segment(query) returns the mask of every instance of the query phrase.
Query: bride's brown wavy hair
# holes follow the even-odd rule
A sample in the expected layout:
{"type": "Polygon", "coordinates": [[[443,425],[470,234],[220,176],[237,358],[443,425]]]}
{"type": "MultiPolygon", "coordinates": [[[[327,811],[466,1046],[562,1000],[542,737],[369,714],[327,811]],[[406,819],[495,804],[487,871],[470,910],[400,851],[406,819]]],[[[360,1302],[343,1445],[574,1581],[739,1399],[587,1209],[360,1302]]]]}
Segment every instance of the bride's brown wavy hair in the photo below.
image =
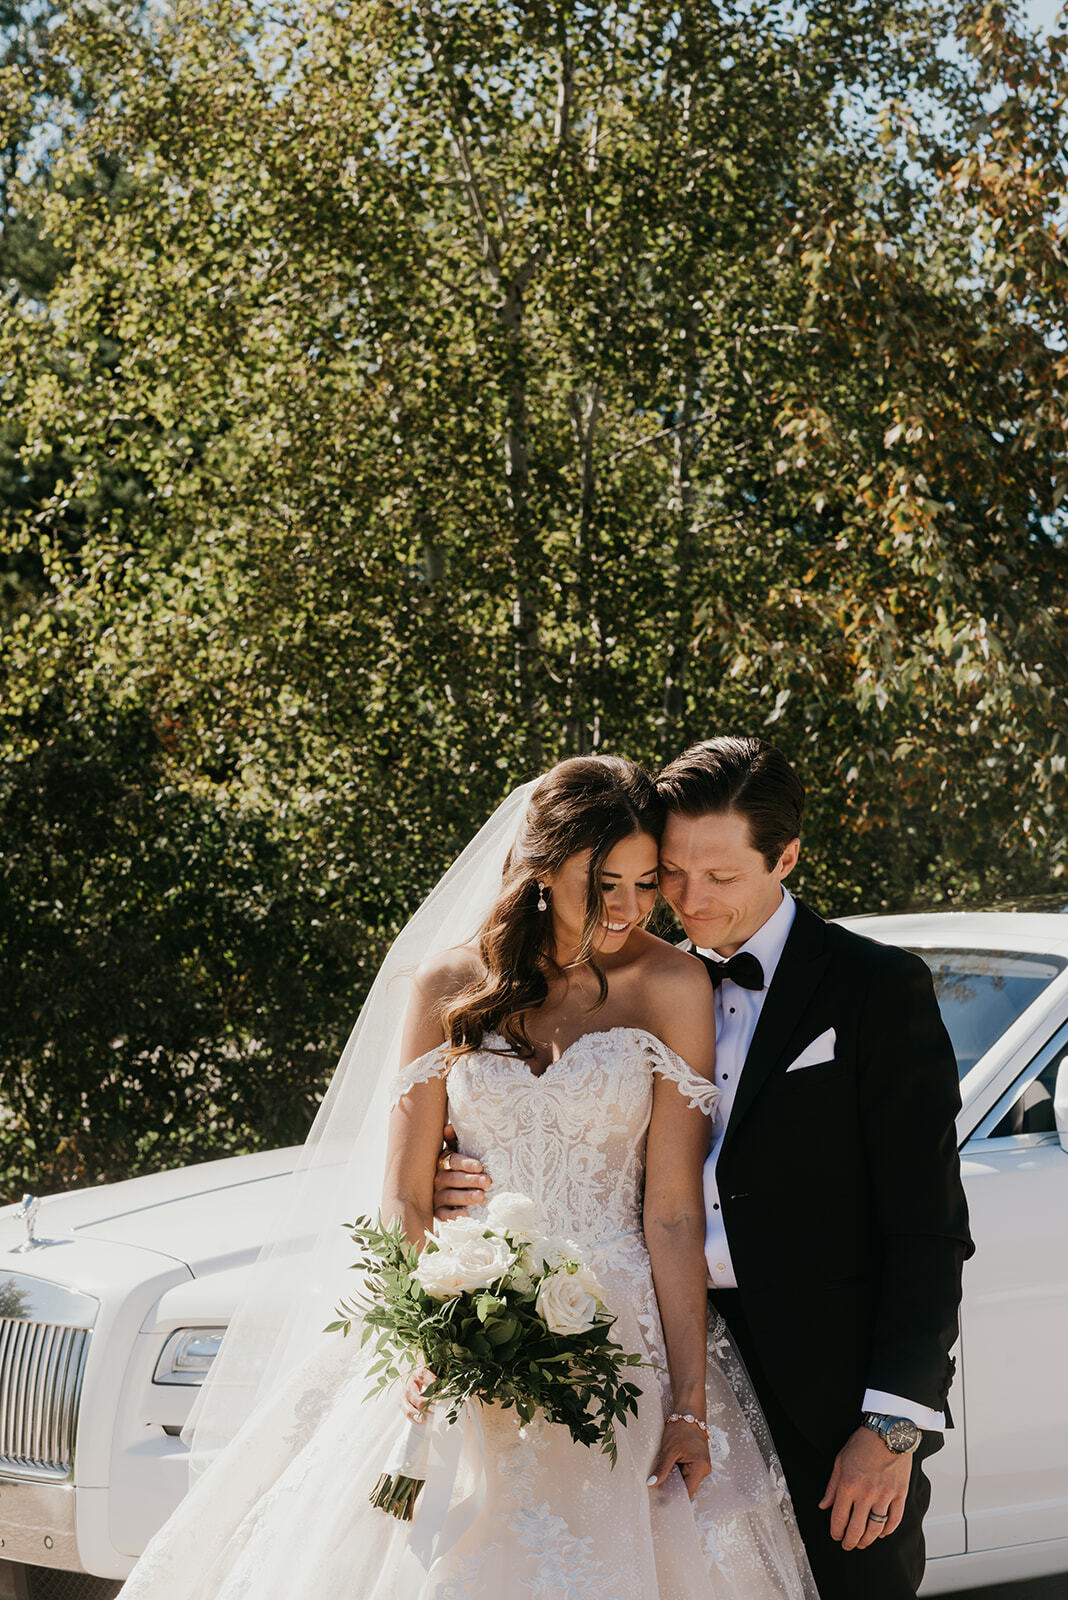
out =
{"type": "Polygon", "coordinates": [[[587,906],[579,953],[572,965],[590,962],[599,982],[598,1006],[607,998],[607,984],[593,954],[595,931],[606,912],[599,880],[606,857],[620,840],[644,832],[659,842],[666,809],[649,776],[638,765],[619,757],[589,756],[566,759],[551,769],[533,790],[524,822],[504,866],[501,892],[477,934],[477,947],[486,972],[460,992],[442,1014],[450,1060],[481,1045],[486,1032],[500,1033],[516,1054],[528,1059],[535,1053],[524,1018],[547,999],[549,975],[560,970],[552,957],[552,916],[538,911],[539,881],[556,873],[569,858],[590,851],[587,906]]]}

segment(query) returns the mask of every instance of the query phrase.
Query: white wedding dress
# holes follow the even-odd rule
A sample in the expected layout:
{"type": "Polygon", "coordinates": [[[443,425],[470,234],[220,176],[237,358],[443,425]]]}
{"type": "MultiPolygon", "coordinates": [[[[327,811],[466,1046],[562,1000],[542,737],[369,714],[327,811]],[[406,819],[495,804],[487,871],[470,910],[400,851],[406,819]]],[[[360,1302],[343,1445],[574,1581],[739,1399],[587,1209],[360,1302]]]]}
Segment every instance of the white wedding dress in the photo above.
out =
{"type": "MultiPolygon", "coordinates": [[[[320,1351],[255,1414],[152,1542],[121,1593],[126,1600],[508,1600],[817,1600],[783,1480],[751,1389],[720,1324],[710,1326],[707,1378],[713,1469],[691,1504],[677,1471],[661,1489],[646,1487],[670,1401],[663,1335],[640,1221],[644,1152],[656,1075],[669,1080],[690,1103],[710,1110],[717,1092],[652,1035],[631,1027],[585,1034],[538,1078],[521,1059],[481,1049],[459,1058],[448,1074],[449,1112],[462,1148],[482,1159],[498,1190],[527,1194],[542,1208],[549,1228],[577,1240],[605,1289],[619,1344],[654,1364],[630,1374],[643,1388],[637,1416],[618,1429],[619,1463],[572,1441],[565,1427],[539,1420],[521,1429],[514,1411],[480,1407],[483,1455],[469,1429],[459,1464],[453,1503],[479,1484],[484,1497],[473,1522],[428,1569],[413,1562],[409,1526],[370,1506],[368,1496],[406,1424],[394,1391],[368,1399],[367,1356],[356,1339],[324,1334],[320,1351]]],[[[414,1062],[397,1080],[396,1096],[445,1068],[436,1050],[414,1062]]]]}

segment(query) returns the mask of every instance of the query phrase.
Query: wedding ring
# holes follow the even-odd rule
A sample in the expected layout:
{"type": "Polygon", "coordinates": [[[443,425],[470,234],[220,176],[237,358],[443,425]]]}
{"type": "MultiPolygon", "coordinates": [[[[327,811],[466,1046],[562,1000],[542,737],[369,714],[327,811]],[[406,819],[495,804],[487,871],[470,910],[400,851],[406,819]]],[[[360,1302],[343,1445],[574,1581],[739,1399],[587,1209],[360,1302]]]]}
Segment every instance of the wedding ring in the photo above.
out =
{"type": "Polygon", "coordinates": [[[451,1171],[451,1153],[447,1153],[439,1159],[439,1169],[443,1171],[451,1171]]]}
{"type": "Polygon", "coordinates": [[[873,1512],[869,1512],[868,1516],[868,1520],[879,1524],[885,1524],[889,1519],[889,1513],[882,1515],[877,1514],[873,1512]]]}

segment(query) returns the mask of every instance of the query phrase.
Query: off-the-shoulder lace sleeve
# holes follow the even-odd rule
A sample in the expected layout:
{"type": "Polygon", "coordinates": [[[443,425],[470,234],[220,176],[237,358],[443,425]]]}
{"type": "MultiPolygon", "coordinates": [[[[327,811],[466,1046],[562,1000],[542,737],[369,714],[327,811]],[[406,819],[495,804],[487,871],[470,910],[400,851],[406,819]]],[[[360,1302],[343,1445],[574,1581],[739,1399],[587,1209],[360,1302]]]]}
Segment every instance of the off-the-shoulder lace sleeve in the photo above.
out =
{"type": "Polygon", "coordinates": [[[398,1073],[393,1085],[390,1098],[390,1110],[395,1109],[404,1095],[417,1085],[428,1081],[435,1076],[444,1076],[447,1070],[441,1047],[436,1047],[416,1059],[398,1073]]]}
{"type": "Polygon", "coordinates": [[[700,1109],[708,1116],[714,1115],[716,1105],[721,1093],[718,1087],[695,1071],[684,1059],[653,1035],[646,1033],[643,1047],[655,1073],[673,1082],[692,1109],[700,1109]]]}

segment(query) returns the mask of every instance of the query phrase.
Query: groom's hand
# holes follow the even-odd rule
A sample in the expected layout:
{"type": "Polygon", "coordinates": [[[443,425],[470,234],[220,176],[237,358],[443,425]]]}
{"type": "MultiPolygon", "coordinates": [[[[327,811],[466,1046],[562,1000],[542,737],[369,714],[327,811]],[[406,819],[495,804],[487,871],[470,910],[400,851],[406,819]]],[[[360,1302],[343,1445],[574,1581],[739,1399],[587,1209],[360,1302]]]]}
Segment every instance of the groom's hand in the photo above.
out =
{"type": "Polygon", "coordinates": [[[438,1159],[434,1188],[434,1216],[441,1221],[464,1215],[465,1208],[482,1202],[490,1185],[490,1178],[485,1174],[481,1163],[475,1158],[456,1153],[455,1133],[450,1123],[444,1130],[446,1147],[438,1159]]]}
{"type": "Polygon", "coordinates": [[[820,1509],[831,1509],[830,1532],[844,1550],[865,1549],[878,1539],[894,1532],[900,1523],[911,1478],[912,1454],[893,1454],[872,1430],[862,1426],[853,1433],[838,1454],[820,1509]],[[869,1513],[888,1517],[885,1522],[869,1521],[869,1513]]]}

